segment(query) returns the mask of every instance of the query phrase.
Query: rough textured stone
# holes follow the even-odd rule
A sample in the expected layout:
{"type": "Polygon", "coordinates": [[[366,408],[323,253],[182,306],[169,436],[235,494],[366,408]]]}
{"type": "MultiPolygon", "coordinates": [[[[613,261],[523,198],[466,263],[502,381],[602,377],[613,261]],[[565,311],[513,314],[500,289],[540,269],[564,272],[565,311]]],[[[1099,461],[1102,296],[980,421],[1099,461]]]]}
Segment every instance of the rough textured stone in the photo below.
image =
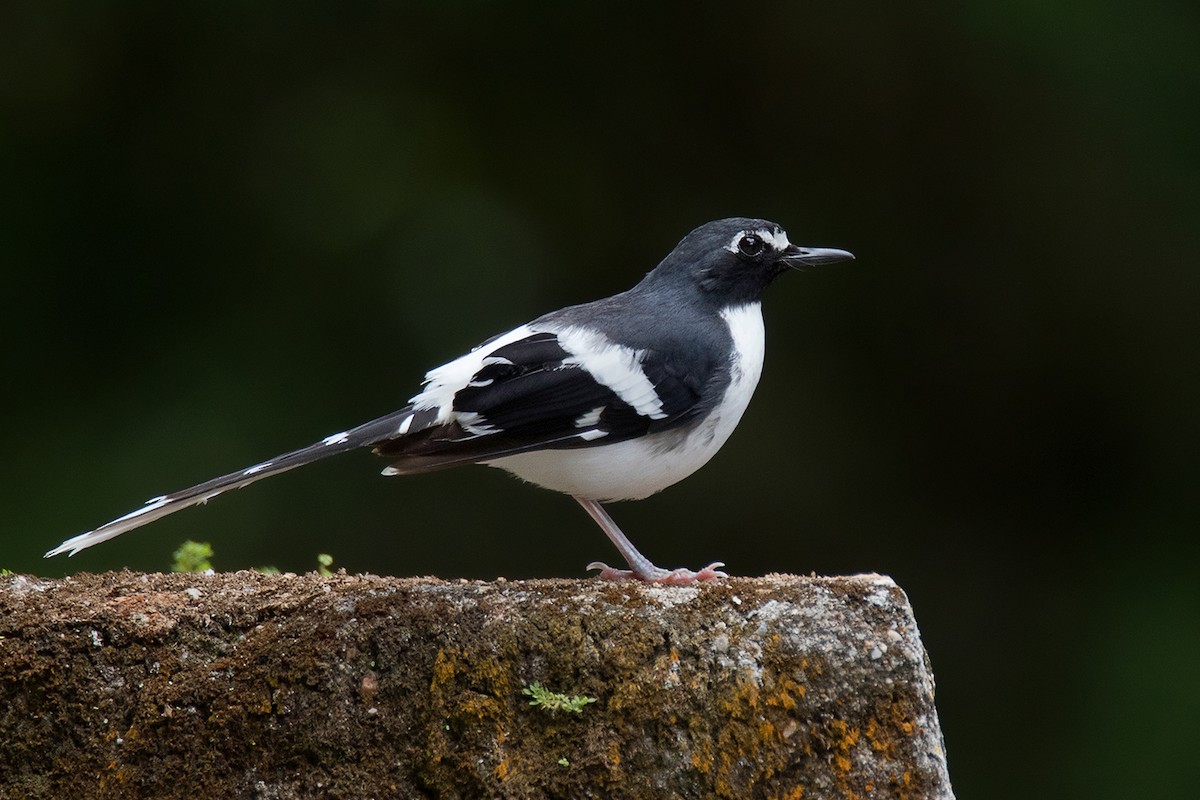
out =
{"type": "Polygon", "coordinates": [[[7,798],[306,798],[508,797],[951,798],[929,667],[906,595],[887,577],[816,578],[777,575],[687,588],[563,580],[481,583],[339,575],[160,575],[122,572],[49,580],[18,576],[0,577],[0,796],[7,798]],[[597,698],[576,714],[532,706],[521,688],[535,681],[556,692],[597,698]]]}

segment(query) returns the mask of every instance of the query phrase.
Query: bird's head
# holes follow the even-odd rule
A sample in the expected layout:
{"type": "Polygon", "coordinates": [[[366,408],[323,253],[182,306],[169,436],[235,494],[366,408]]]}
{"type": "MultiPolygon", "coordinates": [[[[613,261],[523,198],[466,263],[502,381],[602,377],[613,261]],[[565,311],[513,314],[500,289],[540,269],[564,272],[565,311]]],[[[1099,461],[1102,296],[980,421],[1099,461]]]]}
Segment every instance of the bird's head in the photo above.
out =
{"type": "Polygon", "coordinates": [[[703,224],[687,235],[647,278],[648,281],[663,279],[678,283],[681,277],[691,278],[692,283],[723,306],[758,301],[766,287],[780,274],[790,268],[800,269],[852,260],[854,256],[843,249],[803,247],[792,244],[782,226],[764,219],[728,218],[703,224]]]}

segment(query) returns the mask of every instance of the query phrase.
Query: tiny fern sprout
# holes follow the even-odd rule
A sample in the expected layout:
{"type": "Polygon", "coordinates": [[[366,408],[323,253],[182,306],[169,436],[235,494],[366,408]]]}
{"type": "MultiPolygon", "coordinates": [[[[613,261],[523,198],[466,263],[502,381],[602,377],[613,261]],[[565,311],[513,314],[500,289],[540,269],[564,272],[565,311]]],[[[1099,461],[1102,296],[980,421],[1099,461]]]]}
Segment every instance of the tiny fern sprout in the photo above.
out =
{"type": "Polygon", "coordinates": [[[532,698],[529,704],[540,707],[551,713],[556,713],[560,711],[579,714],[586,705],[596,702],[597,698],[580,695],[568,696],[564,694],[554,692],[542,686],[539,682],[535,681],[522,689],[523,694],[532,698]]]}

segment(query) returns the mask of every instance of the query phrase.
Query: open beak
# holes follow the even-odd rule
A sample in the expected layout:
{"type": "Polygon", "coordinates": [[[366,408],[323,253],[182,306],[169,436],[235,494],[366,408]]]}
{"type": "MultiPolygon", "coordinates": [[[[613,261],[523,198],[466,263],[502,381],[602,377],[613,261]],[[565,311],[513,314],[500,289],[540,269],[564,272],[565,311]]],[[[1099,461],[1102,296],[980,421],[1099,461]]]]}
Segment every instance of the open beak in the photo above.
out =
{"type": "Polygon", "coordinates": [[[848,251],[834,248],[802,247],[790,244],[780,259],[789,266],[798,269],[808,266],[821,266],[854,260],[854,255],[848,251]]]}

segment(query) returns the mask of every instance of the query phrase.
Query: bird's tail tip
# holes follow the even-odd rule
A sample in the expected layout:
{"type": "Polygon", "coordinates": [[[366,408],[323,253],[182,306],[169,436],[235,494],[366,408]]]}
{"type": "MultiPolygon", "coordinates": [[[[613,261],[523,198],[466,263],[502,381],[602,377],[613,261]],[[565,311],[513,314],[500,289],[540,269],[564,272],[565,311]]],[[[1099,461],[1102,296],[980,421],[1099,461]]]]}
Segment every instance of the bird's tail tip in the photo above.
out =
{"type": "Polygon", "coordinates": [[[90,531],[67,540],[44,554],[42,558],[51,558],[65,553],[70,557],[89,546],[91,544],[82,541],[93,533],[90,531]]]}

